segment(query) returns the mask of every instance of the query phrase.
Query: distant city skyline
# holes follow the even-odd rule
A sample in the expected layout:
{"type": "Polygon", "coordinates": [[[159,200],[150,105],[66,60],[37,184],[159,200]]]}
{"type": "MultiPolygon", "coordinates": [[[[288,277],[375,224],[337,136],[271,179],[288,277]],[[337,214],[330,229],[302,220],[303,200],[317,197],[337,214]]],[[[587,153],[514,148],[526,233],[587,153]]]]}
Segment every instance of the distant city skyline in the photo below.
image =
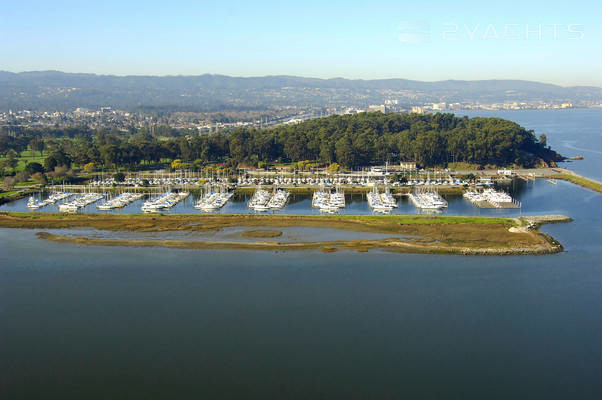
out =
{"type": "Polygon", "coordinates": [[[206,73],[240,76],[288,75],[321,78],[374,79],[401,78],[421,81],[510,79],[529,80],[568,86],[602,86],[602,26],[602,5],[594,1],[534,1],[527,4],[514,0],[498,4],[468,1],[457,4],[436,0],[427,4],[394,2],[338,1],[326,3],[313,0],[292,4],[269,1],[254,2],[232,1],[225,5],[212,2],[119,2],[109,0],[102,3],[24,1],[4,6],[0,27],[0,69],[13,72],[51,70],[67,72],[115,75],[201,75],[206,73]]]}

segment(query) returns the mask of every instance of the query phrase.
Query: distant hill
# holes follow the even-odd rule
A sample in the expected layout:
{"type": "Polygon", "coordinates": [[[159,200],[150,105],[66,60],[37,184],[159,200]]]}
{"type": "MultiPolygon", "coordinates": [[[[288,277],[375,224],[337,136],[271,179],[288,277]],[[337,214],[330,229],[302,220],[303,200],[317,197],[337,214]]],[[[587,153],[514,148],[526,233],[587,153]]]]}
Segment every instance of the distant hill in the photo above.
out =
{"type": "Polygon", "coordinates": [[[559,101],[577,103],[602,101],[602,88],[582,86],[566,87],[530,81],[512,80],[446,81],[426,82],[401,79],[353,80],[340,78],[328,79],[307,78],[291,76],[235,77],[220,75],[176,76],[120,76],[66,73],[55,71],[48,71],[15,73],[0,71],[0,110],[19,109],[71,110],[77,107],[95,108],[109,106],[122,109],[155,108],[201,111],[214,111],[226,109],[248,109],[292,105],[303,106],[352,105],[364,107],[370,104],[381,104],[387,99],[397,99],[403,104],[417,104],[423,102],[472,102],[477,101],[487,103],[507,101],[559,101]]]}

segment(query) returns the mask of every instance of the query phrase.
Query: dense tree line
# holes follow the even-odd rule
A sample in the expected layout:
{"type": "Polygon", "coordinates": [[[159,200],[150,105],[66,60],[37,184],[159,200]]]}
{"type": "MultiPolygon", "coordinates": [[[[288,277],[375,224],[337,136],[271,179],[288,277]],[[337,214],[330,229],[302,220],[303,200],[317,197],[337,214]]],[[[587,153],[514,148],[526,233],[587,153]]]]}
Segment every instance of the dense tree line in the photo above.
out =
{"type": "Polygon", "coordinates": [[[324,163],[336,162],[348,168],[374,164],[381,164],[387,161],[414,161],[423,166],[446,165],[449,161],[465,162],[483,165],[512,165],[531,166],[539,159],[549,162],[559,160],[560,156],[546,147],[544,135],[540,143],[532,132],[511,121],[498,118],[460,118],[450,114],[391,114],[372,113],[355,115],[337,116],[312,120],[297,125],[277,127],[266,132],[252,129],[239,129],[230,134],[230,155],[240,161],[269,160],[279,159],[289,161],[306,160],[318,160],[324,163]]]}
{"type": "Polygon", "coordinates": [[[453,161],[485,165],[509,165],[532,166],[540,160],[551,162],[562,158],[547,146],[544,134],[539,141],[532,132],[511,121],[498,118],[479,118],[457,117],[452,114],[397,114],[363,113],[355,115],[334,116],[310,120],[299,124],[278,126],[270,129],[240,128],[228,133],[220,133],[208,136],[191,135],[181,136],[177,134],[162,135],[164,130],[132,129],[126,132],[109,129],[91,130],[86,127],[64,129],[24,131],[20,134],[0,132],[0,155],[12,150],[18,153],[28,148],[38,151],[46,150],[50,154],[45,161],[45,166],[49,171],[58,166],[76,164],[80,166],[91,163],[108,167],[122,167],[135,168],[141,165],[176,159],[198,166],[218,162],[234,166],[240,164],[255,165],[260,162],[294,162],[302,160],[313,160],[325,164],[337,163],[347,168],[401,161],[413,161],[422,166],[444,166],[453,161]]]}

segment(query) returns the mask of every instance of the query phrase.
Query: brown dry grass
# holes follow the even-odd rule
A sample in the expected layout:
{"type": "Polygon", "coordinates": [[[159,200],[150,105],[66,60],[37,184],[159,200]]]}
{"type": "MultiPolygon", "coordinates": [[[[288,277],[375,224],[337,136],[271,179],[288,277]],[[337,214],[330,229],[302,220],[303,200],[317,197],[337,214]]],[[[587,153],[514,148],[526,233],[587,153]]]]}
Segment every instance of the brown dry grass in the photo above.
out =
{"type": "MultiPolygon", "coordinates": [[[[176,231],[206,231],[238,226],[270,228],[299,226],[402,235],[408,237],[373,240],[360,240],[284,243],[263,241],[251,243],[233,242],[145,241],[133,240],[125,241],[67,237],[58,235],[42,234],[42,238],[59,242],[113,246],[119,245],[140,246],[159,246],[181,248],[200,248],[286,250],[314,250],[328,248],[336,248],[362,251],[377,248],[393,251],[411,252],[471,254],[520,254],[547,253],[561,251],[562,247],[552,239],[536,231],[510,232],[509,227],[515,226],[516,221],[509,218],[458,217],[396,215],[388,216],[323,216],[230,214],[226,215],[98,215],[82,214],[70,215],[31,213],[0,213],[0,227],[45,229],[60,228],[90,227],[107,231],[163,232],[176,231]]],[[[282,231],[256,229],[247,232],[259,232],[257,238],[275,237],[282,231]],[[263,234],[270,231],[269,237],[263,234]]]]}

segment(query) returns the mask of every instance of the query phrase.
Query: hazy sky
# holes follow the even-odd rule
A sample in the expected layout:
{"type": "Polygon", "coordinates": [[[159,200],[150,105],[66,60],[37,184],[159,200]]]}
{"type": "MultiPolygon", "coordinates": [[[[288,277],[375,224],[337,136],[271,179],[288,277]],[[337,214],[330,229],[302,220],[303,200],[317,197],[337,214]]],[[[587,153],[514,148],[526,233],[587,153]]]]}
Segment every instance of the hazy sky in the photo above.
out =
{"type": "Polygon", "coordinates": [[[94,2],[76,1],[25,1],[5,2],[0,9],[0,69],[9,71],[54,70],[124,75],[135,74],[169,75],[215,73],[240,76],[252,76],[282,74],[329,78],[338,77],[371,79],[392,77],[425,80],[460,79],[528,79],[567,85],[580,84],[602,86],[602,1],[596,1],[438,1],[305,1],[301,2],[269,1],[102,1],[94,2]]]}

